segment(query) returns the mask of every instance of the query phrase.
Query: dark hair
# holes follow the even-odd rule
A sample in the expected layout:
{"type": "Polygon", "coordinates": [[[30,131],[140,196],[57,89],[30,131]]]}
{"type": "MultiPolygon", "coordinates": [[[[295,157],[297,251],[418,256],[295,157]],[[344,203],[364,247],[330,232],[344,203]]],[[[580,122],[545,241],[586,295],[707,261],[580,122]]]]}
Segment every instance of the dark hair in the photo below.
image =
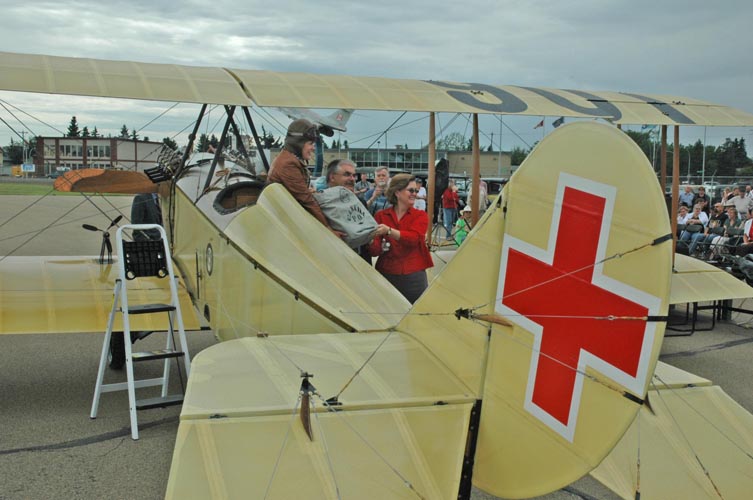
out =
{"type": "Polygon", "coordinates": [[[389,186],[387,190],[386,196],[388,201],[393,205],[397,205],[396,193],[401,190],[406,189],[411,182],[415,181],[415,176],[408,174],[398,174],[391,178],[389,186]]]}

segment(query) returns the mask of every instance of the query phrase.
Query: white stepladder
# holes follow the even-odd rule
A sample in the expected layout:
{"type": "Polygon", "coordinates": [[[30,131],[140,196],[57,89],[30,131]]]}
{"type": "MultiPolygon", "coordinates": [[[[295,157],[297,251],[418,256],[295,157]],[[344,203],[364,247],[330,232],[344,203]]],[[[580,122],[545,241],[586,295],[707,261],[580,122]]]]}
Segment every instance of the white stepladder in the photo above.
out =
{"type": "Polygon", "coordinates": [[[116,235],[119,275],[115,283],[113,305],[109,317],[101,354],[90,418],[96,418],[100,396],[105,392],[128,390],[131,433],[132,439],[138,440],[137,410],[162,407],[181,404],[183,400],[183,394],[168,395],[168,384],[170,368],[169,359],[184,357],[186,381],[190,372],[190,359],[177,290],[177,279],[174,274],[172,262],[165,231],[161,226],[154,224],[131,224],[118,228],[116,235]],[[167,313],[169,322],[165,350],[142,352],[132,352],[129,315],[167,313]],[[161,278],[167,277],[170,285],[170,303],[129,305],[128,296],[128,283],[140,278],[154,276],[161,278]],[[103,382],[114,321],[117,313],[122,313],[122,318],[127,378],[127,382],[104,384],[103,382]],[[164,359],[163,376],[158,378],[134,380],[133,362],[164,359]],[[123,241],[123,230],[145,231],[158,229],[161,240],[137,241],[123,241]],[[136,400],[135,389],[161,385],[161,396],[149,399],[136,400]],[[180,349],[176,349],[174,337],[174,328],[176,323],[179,336],[180,349]]]}

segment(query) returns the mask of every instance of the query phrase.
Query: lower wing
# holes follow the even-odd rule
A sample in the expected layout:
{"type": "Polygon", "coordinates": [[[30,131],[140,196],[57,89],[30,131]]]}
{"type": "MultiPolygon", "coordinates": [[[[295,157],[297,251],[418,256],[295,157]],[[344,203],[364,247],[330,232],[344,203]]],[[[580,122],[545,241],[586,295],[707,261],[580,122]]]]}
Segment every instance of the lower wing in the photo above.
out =
{"type": "MultiPolygon", "coordinates": [[[[2,278],[0,285],[0,334],[55,333],[104,332],[113,302],[113,290],[118,271],[116,264],[99,264],[96,257],[64,257],[48,256],[44,257],[7,257],[0,261],[0,274],[2,278]]],[[[131,287],[131,304],[169,302],[169,283],[164,279],[141,279],[144,283],[138,289],[131,287]]],[[[165,330],[167,326],[167,315],[138,315],[131,318],[131,330],[165,330]]],[[[178,289],[186,330],[193,330],[201,328],[188,294],[182,282],[178,289]]],[[[122,330],[120,315],[116,315],[114,331],[122,330]]]]}

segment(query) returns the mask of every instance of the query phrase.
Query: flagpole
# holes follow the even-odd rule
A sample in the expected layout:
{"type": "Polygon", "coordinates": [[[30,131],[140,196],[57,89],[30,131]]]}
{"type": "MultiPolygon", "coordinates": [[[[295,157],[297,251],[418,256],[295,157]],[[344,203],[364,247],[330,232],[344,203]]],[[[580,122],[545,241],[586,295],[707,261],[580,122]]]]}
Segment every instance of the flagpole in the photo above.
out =
{"type": "Polygon", "coordinates": [[[704,126],[704,134],[703,145],[702,166],[702,184],[705,184],[705,171],[706,149],[706,136],[707,128],[708,127],[704,126]]]}
{"type": "Polygon", "coordinates": [[[545,127],[546,129],[545,121],[545,117],[542,117],[542,124],[543,122],[542,129],[542,135],[541,139],[543,142],[543,140],[545,136],[545,127]]]}

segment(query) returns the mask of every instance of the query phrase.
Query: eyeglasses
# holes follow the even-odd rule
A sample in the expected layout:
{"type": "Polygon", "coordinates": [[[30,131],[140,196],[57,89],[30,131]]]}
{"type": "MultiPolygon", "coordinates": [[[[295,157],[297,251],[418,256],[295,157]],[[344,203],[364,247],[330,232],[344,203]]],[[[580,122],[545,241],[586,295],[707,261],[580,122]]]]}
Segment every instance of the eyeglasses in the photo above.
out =
{"type": "Polygon", "coordinates": [[[414,188],[406,188],[405,190],[412,194],[414,194],[418,193],[419,190],[414,188]]]}

